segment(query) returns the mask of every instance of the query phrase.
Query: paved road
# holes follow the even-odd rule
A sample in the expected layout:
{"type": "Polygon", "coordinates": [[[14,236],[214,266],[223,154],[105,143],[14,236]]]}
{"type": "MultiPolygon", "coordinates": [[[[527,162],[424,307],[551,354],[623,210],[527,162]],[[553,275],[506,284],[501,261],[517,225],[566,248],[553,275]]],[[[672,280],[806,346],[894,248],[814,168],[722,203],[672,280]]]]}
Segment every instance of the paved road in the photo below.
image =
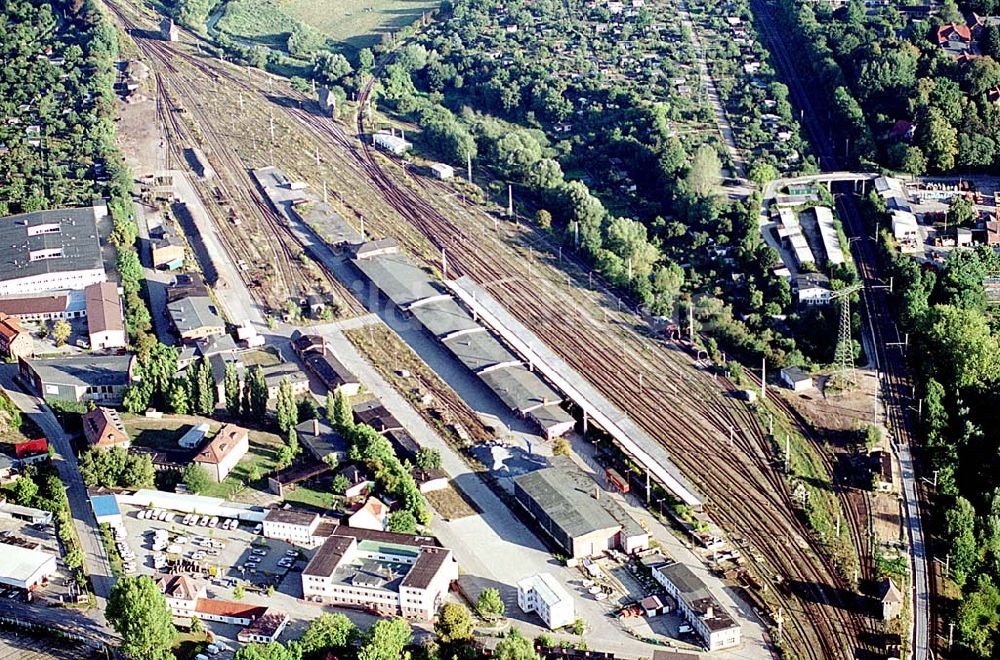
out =
{"type": "Polygon", "coordinates": [[[152,262],[151,246],[149,240],[149,223],[155,210],[146,208],[138,202],[134,205],[138,213],[136,219],[141,246],[140,253],[140,258],[143,264],[149,299],[151,316],[155,332],[161,343],[172,345],[176,343],[176,339],[172,333],[170,320],[167,312],[166,287],[173,279],[173,275],[156,269],[151,266],[152,262]]]}
{"type": "Polygon", "coordinates": [[[14,380],[18,368],[13,363],[0,366],[0,387],[5,389],[19,409],[42,429],[55,451],[53,461],[66,488],[73,519],[85,556],[85,567],[91,578],[97,598],[97,608],[89,613],[100,626],[107,626],[104,614],[105,600],[112,588],[114,581],[104,547],[101,541],[98,526],[90,505],[85,486],[80,475],[75,454],[72,450],[70,438],[64,432],[50,409],[34,397],[25,394],[14,380]]]}
{"type": "MultiPolygon", "coordinates": [[[[921,502],[917,479],[910,450],[912,421],[908,413],[910,387],[904,353],[899,346],[887,347],[886,341],[895,341],[896,327],[890,300],[882,282],[875,245],[851,195],[840,195],[837,199],[838,210],[848,237],[852,238],[851,249],[865,287],[862,291],[862,325],[867,327],[875,345],[874,355],[877,369],[883,373],[882,392],[887,418],[902,469],[902,495],[908,529],[913,592],[911,636],[912,659],[925,660],[930,654],[931,601],[927,552],[922,523],[921,502]]],[[[811,99],[793,65],[771,5],[763,0],[756,0],[752,6],[775,57],[775,66],[789,85],[793,101],[801,109],[803,122],[828,176],[844,175],[844,168],[832,145],[827,125],[813,107],[811,99]]],[[[864,173],[858,176],[875,178],[873,174],[864,173]]]]}
{"type": "Polygon", "coordinates": [[[705,52],[698,35],[698,27],[691,18],[686,1],[678,4],[681,19],[691,35],[691,39],[696,51],[700,75],[716,120],[720,135],[734,165],[735,170],[734,174],[740,178],[746,178],[746,170],[745,161],[737,145],[734,133],[714,81],[708,69],[705,52]]]}

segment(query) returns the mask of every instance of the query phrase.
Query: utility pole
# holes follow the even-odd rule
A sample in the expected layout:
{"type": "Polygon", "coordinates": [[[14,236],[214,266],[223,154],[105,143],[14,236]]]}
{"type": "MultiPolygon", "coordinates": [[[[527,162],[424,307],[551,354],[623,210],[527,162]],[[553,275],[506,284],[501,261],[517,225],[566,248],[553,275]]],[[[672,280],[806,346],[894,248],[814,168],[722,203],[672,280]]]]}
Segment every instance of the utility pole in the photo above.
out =
{"type": "Polygon", "coordinates": [[[324,203],[328,203],[327,183],[324,179],[323,184],[323,199],[324,203]]]}
{"type": "Polygon", "coordinates": [[[694,344],[694,333],[693,310],[693,305],[689,303],[688,309],[689,331],[689,340],[692,345],[694,344]]]}
{"type": "Polygon", "coordinates": [[[790,468],[790,435],[786,433],[786,439],[784,457],[784,472],[788,475],[790,468]]]}
{"type": "Polygon", "coordinates": [[[239,94],[239,106],[242,114],[243,108],[243,98],[242,91],[240,91],[239,94]]]}
{"type": "Polygon", "coordinates": [[[467,179],[469,184],[473,184],[472,177],[472,169],[471,156],[471,152],[467,152],[467,179]]]}
{"type": "Polygon", "coordinates": [[[579,248],[579,221],[574,221],[574,244],[575,248],[579,248]]]}
{"type": "Polygon", "coordinates": [[[768,416],[769,422],[769,435],[773,437],[773,413],[769,412],[769,418],[768,416]]]}
{"type": "Polygon", "coordinates": [[[777,626],[777,636],[779,643],[782,639],[783,625],[783,608],[779,607],[778,614],[776,618],[777,626]]]}
{"type": "MultiPolygon", "coordinates": [[[[365,216],[361,214],[360,219],[360,228],[361,236],[362,240],[364,240],[366,235],[365,232],[365,216]]],[[[443,247],[442,249],[442,254],[443,252],[443,247]]]]}
{"type": "Polygon", "coordinates": [[[841,525],[841,513],[839,509],[836,511],[835,539],[839,539],[840,535],[841,525]]]}
{"type": "Polygon", "coordinates": [[[270,137],[272,145],[273,144],[275,140],[274,131],[274,121],[273,116],[270,116],[269,121],[270,137]]]}
{"type": "Polygon", "coordinates": [[[734,446],[734,433],[735,429],[734,426],[730,425],[729,428],[729,444],[731,448],[734,446]]]}
{"type": "Polygon", "coordinates": [[[763,402],[766,398],[766,358],[762,358],[761,382],[760,395],[763,402]]]}
{"type": "Polygon", "coordinates": [[[641,371],[638,374],[638,378],[639,392],[640,396],[642,395],[643,391],[643,375],[641,371]]]}
{"type": "Polygon", "coordinates": [[[949,625],[949,629],[948,648],[950,652],[953,644],[953,637],[954,623],[950,621],[949,625]]]}
{"type": "Polygon", "coordinates": [[[512,195],[512,185],[508,184],[508,198],[507,213],[508,217],[513,217],[514,215],[512,195]]]}
{"type": "Polygon", "coordinates": [[[441,247],[441,261],[442,275],[445,279],[447,276],[447,262],[446,257],[445,248],[441,247]]]}
{"type": "Polygon", "coordinates": [[[318,168],[319,165],[320,167],[320,156],[318,148],[318,146],[315,151],[315,162],[318,168]]]}
{"type": "Polygon", "coordinates": [[[628,281],[632,280],[633,273],[632,266],[632,259],[630,256],[627,261],[627,271],[628,281]]]}

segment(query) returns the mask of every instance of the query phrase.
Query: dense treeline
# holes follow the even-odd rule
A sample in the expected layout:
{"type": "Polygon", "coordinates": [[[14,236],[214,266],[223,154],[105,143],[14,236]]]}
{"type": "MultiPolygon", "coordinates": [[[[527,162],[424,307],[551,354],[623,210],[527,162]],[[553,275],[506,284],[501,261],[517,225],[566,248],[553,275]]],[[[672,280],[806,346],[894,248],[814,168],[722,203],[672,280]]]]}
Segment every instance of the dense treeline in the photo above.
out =
{"type": "Polygon", "coordinates": [[[911,360],[922,406],[922,425],[926,438],[925,459],[936,474],[939,497],[939,523],[944,547],[939,550],[940,559],[949,558],[951,576],[964,590],[956,615],[956,638],[965,658],[995,658],[1000,640],[1000,437],[996,432],[996,411],[1000,405],[1000,337],[982,285],[984,278],[1000,270],[1000,257],[989,247],[953,252],[940,272],[928,269],[889,246],[885,251],[895,277],[901,322],[911,334],[911,360]]]}
{"type": "Polygon", "coordinates": [[[87,2],[39,4],[23,0],[13,0],[0,6],[0,58],[4,63],[0,75],[0,216],[55,207],[86,205],[121,183],[122,163],[114,145],[114,74],[112,57],[116,50],[116,35],[111,26],[101,22],[97,11],[87,2]]]}
{"type": "MultiPolygon", "coordinates": [[[[893,5],[869,9],[860,0],[853,0],[846,7],[835,9],[824,3],[801,3],[785,0],[782,4],[786,30],[800,58],[798,66],[812,74],[810,89],[822,98],[823,105],[830,108],[833,132],[839,135],[854,160],[876,162],[913,174],[992,168],[997,160],[1000,137],[1000,113],[989,93],[1000,85],[1000,30],[995,25],[974,29],[972,34],[983,56],[964,61],[938,44],[937,28],[954,22],[962,27],[968,21],[950,0],[926,20],[910,19],[893,5]]],[[[982,1],[969,9],[984,9],[982,1]]]]}

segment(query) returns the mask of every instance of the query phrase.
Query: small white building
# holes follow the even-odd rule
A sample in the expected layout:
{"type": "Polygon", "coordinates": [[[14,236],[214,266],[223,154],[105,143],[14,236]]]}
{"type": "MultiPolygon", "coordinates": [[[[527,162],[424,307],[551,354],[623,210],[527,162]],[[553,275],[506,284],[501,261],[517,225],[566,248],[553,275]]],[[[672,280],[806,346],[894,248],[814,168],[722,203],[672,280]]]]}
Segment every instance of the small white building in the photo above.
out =
{"type": "Polygon", "coordinates": [[[915,215],[911,212],[900,210],[893,210],[891,213],[891,220],[893,235],[902,252],[914,251],[919,249],[920,241],[918,222],[915,215]]]}
{"type": "Polygon", "coordinates": [[[454,169],[452,166],[442,163],[435,163],[430,167],[437,179],[444,180],[452,179],[454,176],[454,169]]]}
{"type": "Polygon", "coordinates": [[[825,305],[830,303],[832,292],[829,280],[825,275],[814,273],[808,273],[806,274],[800,274],[793,279],[793,289],[797,295],[797,300],[800,304],[813,305],[825,305]]]}
{"type": "Polygon", "coordinates": [[[572,598],[566,590],[559,584],[551,574],[543,573],[520,580],[517,585],[518,591],[518,604],[521,610],[527,613],[536,612],[548,628],[553,630],[573,624],[575,617],[575,610],[572,598]]]}
{"type": "Polygon", "coordinates": [[[352,528],[359,528],[372,530],[383,531],[387,528],[389,516],[389,507],[376,497],[372,496],[367,498],[362,506],[348,517],[348,526],[352,528]]]}
{"type": "Polygon", "coordinates": [[[179,438],[178,443],[181,448],[192,449],[200,445],[211,428],[207,423],[201,423],[192,427],[179,438]]]}
{"type": "Polygon", "coordinates": [[[42,551],[3,543],[0,547],[0,585],[17,588],[30,591],[36,588],[57,571],[56,555],[42,551]]]}
{"type": "Polygon", "coordinates": [[[314,536],[320,521],[320,516],[315,513],[310,513],[288,509],[270,509],[263,519],[263,535],[267,538],[278,539],[310,546],[315,543],[314,536]]]}
{"type": "Polygon", "coordinates": [[[814,383],[812,377],[802,369],[795,367],[788,367],[780,370],[780,378],[782,383],[790,389],[796,392],[805,391],[814,388],[814,383]]]}
{"type": "Polygon", "coordinates": [[[285,613],[269,607],[264,614],[258,617],[246,628],[239,632],[237,638],[239,642],[246,644],[252,643],[267,644],[277,641],[279,637],[289,622],[289,616],[285,613]]]}
{"type": "Polygon", "coordinates": [[[373,141],[374,145],[397,156],[401,156],[412,147],[412,144],[406,141],[402,132],[397,136],[394,132],[378,131],[373,136],[373,141]]]}
{"type": "Polygon", "coordinates": [[[249,451],[249,434],[247,430],[234,424],[226,424],[208,444],[194,457],[193,461],[202,465],[206,470],[213,481],[222,482],[230,472],[249,451]]]}

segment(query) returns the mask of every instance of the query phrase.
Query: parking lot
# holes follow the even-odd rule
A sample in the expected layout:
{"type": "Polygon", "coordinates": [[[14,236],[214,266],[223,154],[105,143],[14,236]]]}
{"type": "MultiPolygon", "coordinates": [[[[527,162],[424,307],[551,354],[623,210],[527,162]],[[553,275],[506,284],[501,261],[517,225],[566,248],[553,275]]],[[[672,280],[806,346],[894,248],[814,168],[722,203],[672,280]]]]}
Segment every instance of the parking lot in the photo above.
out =
{"type": "Polygon", "coordinates": [[[247,591],[279,585],[291,570],[300,569],[305,565],[301,552],[287,543],[263,538],[259,533],[259,524],[250,522],[237,523],[232,519],[211,519],[206,516],[191,516],[159,510],[152,511],[160,514],[154,518],[146,517],[151,510],[123,506],[123,517],[128,534],[125,540],[135,555],[136,572],[155,575],[174,571],[208,579],[216,590],[230,590],[241,582],[247,591]]]}

